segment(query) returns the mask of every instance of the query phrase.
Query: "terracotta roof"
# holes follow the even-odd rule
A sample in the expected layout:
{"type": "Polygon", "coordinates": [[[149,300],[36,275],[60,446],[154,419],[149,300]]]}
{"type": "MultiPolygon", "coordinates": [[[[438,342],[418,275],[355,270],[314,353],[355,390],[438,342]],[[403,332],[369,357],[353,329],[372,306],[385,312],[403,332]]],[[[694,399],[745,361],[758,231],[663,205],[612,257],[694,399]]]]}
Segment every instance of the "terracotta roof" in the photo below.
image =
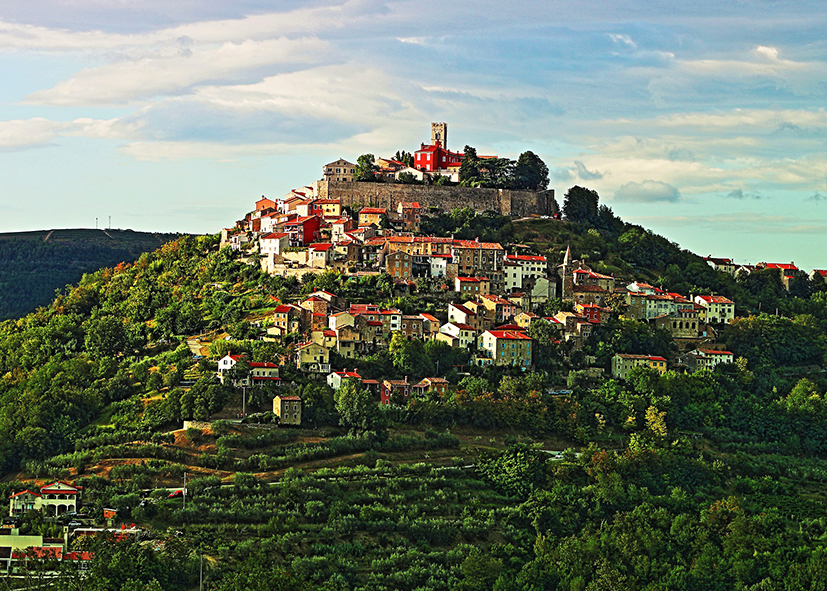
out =
{"type": "Polygon", "coordinates": [[[513,331],[509,330],[490,330],[485,331],[498,339],[515,340],[532,340],[532,338],[520,332],[513,331]]]}
{"type": "Polygon", "coordinates": [[[533,255],[506,255],[505,259],[509,261],[514,261],[537,262],[547,262],[546,257],[533,255]]]}

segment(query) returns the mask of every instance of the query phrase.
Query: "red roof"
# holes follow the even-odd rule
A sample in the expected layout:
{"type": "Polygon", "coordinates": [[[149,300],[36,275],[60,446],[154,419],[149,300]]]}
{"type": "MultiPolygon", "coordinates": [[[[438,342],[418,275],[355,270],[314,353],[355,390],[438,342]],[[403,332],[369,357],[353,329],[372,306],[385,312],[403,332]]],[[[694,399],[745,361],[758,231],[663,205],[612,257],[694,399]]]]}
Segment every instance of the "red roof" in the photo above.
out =
{"type": "Polygon", "coordinates": [[[524,261],[543,262],[547,262],[547,258],[542,256],[528,255],[506,255],[506,259],[510,261],[524,261]]]}
{"type": "Polygon", "coordinates": [[[12,498],[28,493],[39,497],[42,496],[38,493],[27,489],[13,494],[8,498],[12,498]]]}
{"type": "Polygon", "coordinates": [[[364,208],[358,213],[363,214],[387,214],[387,209],[383,208],[364,208]]]}
{"type": "Polygon", "coordinates": [[[713,295],[699,295],[698,298],[705,302],[710,303],[716,303],[733,304],[734,302],[725,297],[721,296],[713,295]]]}
{"type": "Polygon", "coordinates": [[[319,243],[315,244],[311,244],[310,247],[311,249],[322,252],[326,251],[333,247],[333,243],[319,243]]]}
{"type": "Polygon", "coordinates": [[[279,367],[275,364],[271,362],[252,362],[249,364],[251,368],[277,368],[279,367]]]}
{"type": "Polygon", "coordinates": [[[733,354],[734,353],[728,351],[710,350],[700,350],[701,352],[705,354],[720,355],[728,355],[732,356],[733,354]]]}
{"type": "Polygon", "coordinates": [[[280,239],[286,237],[289,235],[286,233],[271,233],[264,236],[260,239],[263,240],[280,239]]]}
{"type": "Polygon", "coordinates": [[[473,331],[475,331],[474,327],[471,326],[463,323],[452,322],[454,323],[450,323],[459,328],[462,330],[473,331]]]}
{"type": "Polygon", "coordinates": [[[296,310],[296,307],[292,305],[288,304],[283,304],[278,306],[274,309],[274,313],[287,313],[291,311],[296,310]]]}
{"type": "Polygon", "coordinates": [[[300,396],[292,395],[290,396],[279,396],[281,400],[292,401],[301,401],[301,400],[300,396]]]}
{"type": "Polygon", "coordinates": [[[488,330],[487,332],[492,335],[497,339],[518,340],[532,340],[532,338],[520,332],[513,331],[507,330],[488,330]]]}
{"type": "Polygon", "coordinates": [[[764,267],[768,268],[786,270],[799,270],[793,263],[787,264],[766,263],[764,267]]]}

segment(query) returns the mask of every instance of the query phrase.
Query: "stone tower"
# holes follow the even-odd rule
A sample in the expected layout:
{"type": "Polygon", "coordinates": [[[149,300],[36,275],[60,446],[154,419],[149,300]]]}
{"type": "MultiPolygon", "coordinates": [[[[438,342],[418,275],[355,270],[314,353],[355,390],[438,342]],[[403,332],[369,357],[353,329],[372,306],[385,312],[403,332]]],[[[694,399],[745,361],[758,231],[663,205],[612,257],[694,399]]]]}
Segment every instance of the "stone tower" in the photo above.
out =
{"type": "Polygon", "coordinates": [[[439,140],[441,147],[447,150],[448,149],[447,142],[447,123],[443,122],[439,123],[431,123],[432,129],[431,145],[434,145],[439,140]]]}

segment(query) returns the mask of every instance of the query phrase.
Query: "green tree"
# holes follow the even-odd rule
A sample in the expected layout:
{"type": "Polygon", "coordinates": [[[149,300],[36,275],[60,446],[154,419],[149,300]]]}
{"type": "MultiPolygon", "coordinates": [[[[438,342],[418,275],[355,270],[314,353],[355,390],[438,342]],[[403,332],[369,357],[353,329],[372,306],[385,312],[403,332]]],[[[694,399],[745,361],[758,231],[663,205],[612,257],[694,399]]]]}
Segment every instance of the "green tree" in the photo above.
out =
{"type": "Polygon", "coordinates": [[[335,395],[336,409],[339,414],[341,425],[358,431],[378,430],[381,425],[381,419],[380,410],[374,395],[369,390],[362,388],[360,383],[353,379],[346,379],[335,395]]]}
{"type": "Polygon", "coordinates": [[[514,189],[546,190],[549,183],[549,173],[548,168],[544,162],[535,154],[531,151],[526,151],[519,156],[514,171],[514,189]]]}
{"type": "Polygon", "coordinates": [[[368,153],[358,157],[354,175],[354,180],[360,182],[375,182],[377,179],[375,174],[380,169],[375,164],[375,158],[373,154],[368,153]]]}
{"type": "Polygon", "coordinates": [[[92,355],[101,357],[106,356],[114,356],[126,350],[129,344],[125,325],[121,319],[113,316],[106,316],[96,319],[90,320],[84,324],[85,338],[85,347],[92,355]]]}
{"type": "Polygon", "coordinates": [[[409,152],[402,150],[404,151],[396,151],[394,159],[397,161],[410,167],[413,167],[415,162],[413,154],[409,152]]]}
{"type": "Polygon", "coordinates": [[[598,216],[598,206],[599,196],[597,192],[591,189],[578,186],[573,186],[567,192],[564,197],[563,213],[566,219],[573,222],[591,224],[597,220],[598,216]]]}

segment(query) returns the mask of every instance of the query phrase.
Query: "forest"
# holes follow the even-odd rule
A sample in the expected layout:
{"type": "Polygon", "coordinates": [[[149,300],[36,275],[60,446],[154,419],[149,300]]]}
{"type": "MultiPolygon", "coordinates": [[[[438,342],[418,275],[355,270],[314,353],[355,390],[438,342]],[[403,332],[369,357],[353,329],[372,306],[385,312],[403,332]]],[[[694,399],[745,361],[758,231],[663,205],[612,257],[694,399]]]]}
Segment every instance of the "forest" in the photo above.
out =
{"type": "MultiPolygon", "coordinates": [[[[692,374],[635,369],[626,381],[594,377],[585,371],[587,355],[605,368],[615,352],[675,353],[673,341],[644,322],[619,317],[598,329],[579,352],[539,325],[530,329],[536,345],[534,370],[468,367],[468,351],[395,336],[387,347],[355,360],[332,357],[333,369],[354,368],[374,379],[444,375],[452,387],[443,395],[425,395],[384,407],[352,380],[335,393],[324,380],[281,365],[282,388],[303,397],[303,428],[274,427],[269,409],[276,388],[257,388],[248,400],[259,424],[231,422],[241,394],[215,378],[215,361],[229,351],[245,353],[251,361],[279,361],[297,337],[278,342],[260,341],[261,323],[279,302],[294,302],[317,289],[331,290],[352,303],[370,302],[439,314],[440,295],[424,282],[414,295],[398,296],[387,276],[350,277],[332,272],[299,279],[268,276],[219,245],[217,237],[181,237],[127,263],[89,273],[31,314],[0,323],[0,466],[6,495],[60,477],[82,485],[94,518],[105,507],[117,508],[119,521],[138,524],[149,536],[143,542],[76,541],[96,553],[89,577],[63,565],[32,565],[31,589],[48,569],[64,569],[50,584],[54,589],[183,590],[197,587],[203,561],[204,589],[442,590],[817,590],[827,582],[825,492],[827,305],[824,286],[799,277],[788,293],[772,275],[736,279],[713,271],[701,258],[642,228],[626,224],[591,196],[575,194],[567,200],[569,221],[543,220],[499,224],[515,240],[553,258],[568,247],[599,270],[633,274],[685,293],[723,292],[737,301],[739,318],[719,335],[737,362],[692,374]],[[207,358],[194,358],[185,337],[216,333],[207,358]],[[186,502],[168,495],[188,473],[186,502]],[[180,428],[182,420],[212,421],[210,430],[180,428]]],[[[499,221],[457,210],[442,220],[443,230],[492,231],[499,221]]],[[[55,525],[29,516],[23,530],[53,535],[55,525]]]]}

